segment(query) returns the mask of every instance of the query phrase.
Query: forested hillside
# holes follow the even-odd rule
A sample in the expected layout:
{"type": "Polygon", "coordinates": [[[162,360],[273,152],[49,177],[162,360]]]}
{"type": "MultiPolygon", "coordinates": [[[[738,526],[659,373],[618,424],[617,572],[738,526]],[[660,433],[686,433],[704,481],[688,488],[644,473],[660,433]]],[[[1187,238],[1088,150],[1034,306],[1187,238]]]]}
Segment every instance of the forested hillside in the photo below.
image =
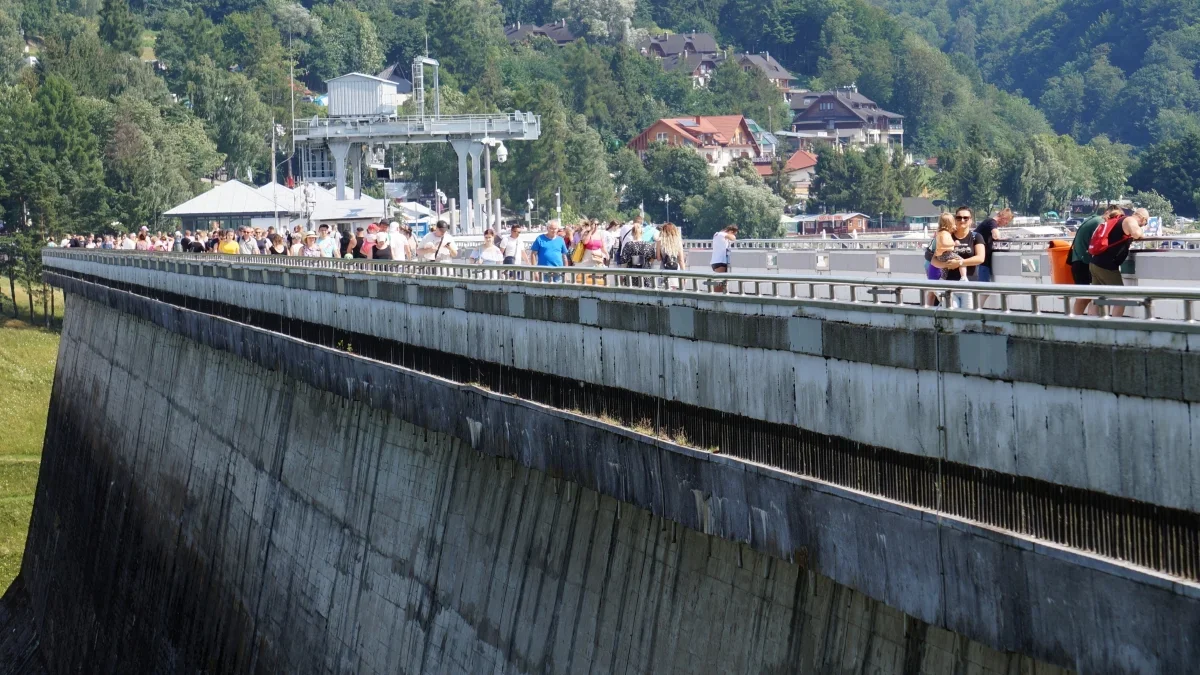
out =
{"type": "Polygon", "coordinates": [[[1035,101],[1058,132],[1071,134],[1082,143],[1099,133],[1137,146],[1179,138],[1200,130],[1200,1],[1180,0],[875,0],[882,6],[900,15],[903,23],[949,53],[968,72],[976,68],[985,80],[1035,101]]]}
{"type": "MultiPolygon", "coordinates": [[[[1111,69],[1135,68],[1107,89],[1109,101],[1095,107],[1067,97],[1070,87],[1039,82],[1038,67],[1066,81],[1105,72],[1076,49],[1054,50],[1052,40],[1005,42],[1005,30],[1064,33],[1059,15],[1036,12],[1031,0],[966,0],[976,17],[966,21],[953,0],[893,0],[901,16],[859,0],[303,0],[0,0],[0,208],[7,223],[61,230],[124,228],[159,222],[161,211],[206,188],[209,178],[250,176],[261,184],[275,164],[284,176],[293,167],[287,135],[293,97],[298,119],[324,114],[309,98],[324,91],[324,79],[352,71],[372,73],[397,62],[402,72],[424,50],[441,60],[444,112],[531,110],[543,116],[543,139],[510,147],[510,161],[496,169],[497,194],[512,208],[531,198],[548,205],[560,188],[568,213],[605,216],[632,212],[640,202],[654,218],[666,216],[660,196],[671,193],[686,223],[738,218],[753,232],[774,233],[783,199],[791,198],[785,180],[767,186],[751,168],[737,167],[719,180],[709,178],[697,156],[673,149],[654,153],[644,163],[623,145],[660,116],[743,113],[776,130],[788,125],[787,103],[761,72],[725,63],[701,89],[684,73],[668,73],[633,47],[641,37],[666,31],[712,31],[723,50],[769,52],[794,74],[798,86],[819,90],[852,83],[883,107],[905,115],[905,145],[919,155],[939,155],[946,172],[931,187],[985,208],[1001,199],[1025,209],[1057,208],[1074,195],[1117,196],[1133,166],[1129,147],[1101,137],[1088,146],[1054,133],[1045,116],[1025,98],[1003,90],[1020,88],[1049,110],[1058,129],[1084,139],[1126,122],[1118,137],[1138,143],[1189,128],[1192,106],[1188,86],[1135,87],[1148,67],[1175,68],[1191,57],[1187,40],[1171,36],[1185,13],[1111,52],[1111,69]],[[561,18],[584,40],[560,47],[545,39],[510,45],[502,29],[507,22],[541,23],[561,18]],[[1141,61],[1125,63],[1139,45],[1154,45],[1141,61]],[[278,152],[270,157],[271,133],[278,134],[278,152]],[[1097,169],[1098,156],[1113,160],[1097,169]]],[[[876,208],[895,213],[903,190],[921,189],[901,167],[887,168],[873,155],[868,165],[853,160],[843,174],[849,181],[870,180],[882,193],[866,199],[854,184],[829,187],[829,195],[849,195],[845,208],[876,208]]],[[[452,151],[443,145],[393,149],[388,159],[401,177],[453,193],[457,182],[452,151]]],[[[1178,188],[1190,213],[1199,172],[1181,164],[1178,188]]]]}

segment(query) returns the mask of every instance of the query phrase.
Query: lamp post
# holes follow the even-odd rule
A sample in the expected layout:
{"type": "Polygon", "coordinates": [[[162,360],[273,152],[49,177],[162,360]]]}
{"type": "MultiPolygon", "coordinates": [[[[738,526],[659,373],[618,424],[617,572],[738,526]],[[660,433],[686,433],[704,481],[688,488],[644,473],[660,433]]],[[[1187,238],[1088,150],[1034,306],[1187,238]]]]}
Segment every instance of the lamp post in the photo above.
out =
{"type": "Polygon", "coordinates": [[[669,206],[671,199],[669,193],[662,196],[659,200],[665,203],[666,211],[666,217],[664,222],[670,222],[669,213],[669,206]]]}
{"type": "Polygon", "coordinates": [[[561,212],[562,214],[561,199],[561,187],[556,192],[556,211],[558,223],[561,228],[562,225],[562,219],[561,212]]]}
{"type": "Polygon", "coordinates": [[[485,149],[485,183],[486,197],[484,202],[485,222],[485,228],[498,226],[498,213],[493,213],[493,195],[491,173],[491,150],[495,148],[497,162],[503,164],[507,159],[507,150],[501,141],[486,136],[481,142],[485,149]]]}

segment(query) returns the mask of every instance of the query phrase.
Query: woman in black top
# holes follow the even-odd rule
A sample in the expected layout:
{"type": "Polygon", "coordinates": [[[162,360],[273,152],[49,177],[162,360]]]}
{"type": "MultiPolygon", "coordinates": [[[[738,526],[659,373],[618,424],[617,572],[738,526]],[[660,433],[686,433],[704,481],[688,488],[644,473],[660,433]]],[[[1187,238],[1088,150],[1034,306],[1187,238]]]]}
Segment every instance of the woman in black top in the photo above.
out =
{"type": "Polygon", "coordinates": [[[288,248],[285,243],[282,236],[278,234],[275,234],[270,237],[270,245],[267,246],[266,251],[267,255],[277,255],[286,256],[288,253],[288,248]]]}
{"type": "Polygon", "coordinates": [[[930,263],[942,270],[942,279],[957,281],[962,280],[962,269],[967,269],[968,279],[973,279],[975,275],[975,268],[986,260],[986,251],[982,236],[972,230],[973,214],[969,207],[961,206],[955,210],[954,252],[963,259],[944,262],[939,260],[935,257],[930,263]]]}

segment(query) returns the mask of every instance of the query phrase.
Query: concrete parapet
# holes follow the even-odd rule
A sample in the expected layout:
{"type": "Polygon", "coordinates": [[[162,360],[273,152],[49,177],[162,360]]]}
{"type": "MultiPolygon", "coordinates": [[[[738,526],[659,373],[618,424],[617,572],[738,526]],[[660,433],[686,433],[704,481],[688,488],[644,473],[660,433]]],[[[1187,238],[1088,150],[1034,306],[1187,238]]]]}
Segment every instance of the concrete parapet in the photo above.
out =
{"type": "MultiPolygon", "coordinates": [[[[375,281],[382,304],[351,293],[302,293],[269,284],[248,285],[202,274],[211,264],[189,265],[190,275],[144,264],[123,266],[51,257],[47,265],[197,298],[219,301],[446,352],[604,385],[842,437],[919,456],[938,457],[1176,508],[1200,511],[1200,488],[1189,467],[1200,466],[1200,437],[1194,433],[1200,405],[1200,326],[1014,316],[1000,319],[964,312],[923,313],[894,308],[757,298],[696,296],[633,288],[548,288],[516,281],[476,282],[344,274],[346,282],[375,281]]],[[[305,276],[332,280],[336,275],[312,270],[305,276]]]]}
{"type": "Polygon", "coordinates": [[[457,384],[99,286],[65,279],[70,294],[43,471],[23,576],[30,589],[45,651],[59,659],[55,671],[140,672],[205,668],[225,672],[667,672],[957,672],[968,662],[981,673],[1053,672],[1009,650],[1085,671],[1172,672],[1197,661],[1200,594],[1191,586],[771,469],[675,445],[593,419],[457,384]],[[986,641],[978,645],[941,629],[986,641]]]}

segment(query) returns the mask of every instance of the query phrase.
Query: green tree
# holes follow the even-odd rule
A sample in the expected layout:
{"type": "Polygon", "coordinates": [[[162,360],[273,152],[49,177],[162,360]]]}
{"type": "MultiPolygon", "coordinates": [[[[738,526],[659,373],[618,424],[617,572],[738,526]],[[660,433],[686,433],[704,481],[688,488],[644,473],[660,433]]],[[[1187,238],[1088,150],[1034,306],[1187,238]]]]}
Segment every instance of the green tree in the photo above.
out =
{"type": "Polygon", "coordinates": [[[190,65],[196,64],[205,55],[218,67],[226,67],[232,63],[232,59],[225,49],[222,29],[213,22],[199,10],[189,13],[182,10],[174,10],[165,15],[155,45],[156,55],[167,67],[167,79],[175,84],[190,65]]]}
{"type": "Polygon", "coordinates": [[[773,192],[788,204],[793,204],[796,200],[795,192],[785,171],[788,159],[787,155],[782,153],[776,155],[771,162],[771,174],[766,178],[765,183],[773,192]]]}
{"type": "Polygon", "coordinates": [[[1131,146],[1110,141],[1107,136],[1101,135],[1092,139],[1084,149],[1087,163],[1090,167],[1094,177],[1094,189],[1091,196],[1100,201],[1112,202],[1122,197],[1128,190],[1128,178],[1133,163],[1131,146]]]}
{"type": "Polygon", "coordinates": [[[111,108],[112,130],[105,147],[105,155],[109,185],[116,193],[113,202],[114,216],[123,223],[133,226],[144,224],[153,226],[159,222],[163,211],[191,197],[201,190],[200,178],[213,172],[224,160],[197,120],[189,116],[173,122],[164,118],[159,109],[144,101],[129,97],[120,97],[111,108]]]}
{"type": "Polygon", "coordinates": [[[248,171],[257,167],[265,168],[269,151],[270,113],[244,75],[233,73],[217,68],[205,56],[187,74],[189,92],[195,113],[205,121],[218,151],[226,156],[226,166],[234,176],[245,176],[248,171]]]}
{"type": "MultiPolygon", "coordinates": [[[[562,103],[558,90],[554,86],[542,84],[537,87],[536,96],[542,121],[542,133],[539,139],[529,144],[529,152],[524,158],[526,184],[521,192],[530,194],[540,205],[547,206],[555,203],[555,194],[564,187],[569,189],[568,164],[570,160],[567,143],[570,133],[567,112],[562,103]]],[[[520,183],[513,182],[514,188],[520,189],[520,183]]]]}
{"type": "Polygon", "coordinates": [[[24,42],[21,35],[20,28],[17,18],[12,15],[0,4],[0,86],[14,81],[18,72],[22,66],[24,42]]]}
{"type": "Polygon", "coordinates": [[[740,226],[742,236],[750,238],[775,238],[783,235],[782,217],[785,201],[762,184],[750,184],[736,174],[713,180],[704,194],[690,197],[684,201],[682,210],[687,220],[693,224],[692,237],[708,237],[727,224],[734,223],[740,226]]]}
{"type": "Polygon", "coordinates": [[[624,210],[633,210],[639,202],[649,180],[649,175],[642,161],[632,149],[622,146],[608,161],[610,173],[613,175],[614,189],[618,196],[618,208],[624,210]]]}
{"type": "Polygon", "coordinates": [[[344,0],[339,0],[333,4],[316,7],[314,14],[322,21],[322,30],[316,38],[312,58],[313,74],[323,80],[354,72],[373,74],[383,67],[383,50],[373,24],[368,15],[344,0]]]}
{"type": "Polygon", "coordinates": [[[564,198],[577,207],[579,213],[587,217],[605,219],[614,214],[616,196],[599,133],[588,125],[583,115],[573,115],[569,122],[569,135],[565,144],[567,160],[567,177],[564,198]]]}
{"type": "Polygon", "coordinates": [[[595,41],[606,42],[619,42],[625,38],[627,26],[632,18],[635,7],[635,0],[559,0],[553,4],[559,16],[571,16],[581,29],[583,35],[595,41]]]}
{"type": "Polygon", "coordinates": [[[812,197],[830,212],[852,208],[857,199],[856,191],[864,173],[862,154],[855,152],[843,152],[831,146],[826,145],[817,149],[818,160],[815,169],[815,176],[811,188],[812,197]]]}
{"type": "Polygon", "coordinates": [[[503,44],[500,5],[494,0],[431,0],[426,18],[426,32],[429,38],[430,55],[439,60],[444,67],[469,82],[481,74],[486,64],[488,50],[490,46],[503,44]]]}
{"type": "Polygon", "coordinates": [[[42,177],[31,186],[30,211],[35,221],[45,227],[54,227],[63,219],[85,227],[99,225],[106,210],[102,168],[98,141],[90,125],[83,106],[67,81],[57,76],[49,76],[35,94],[36,126],[32,138],[36,143],[42,177]]]}
{"type": "Polygon", "coordinates": [[[952,152],[939,156],[939,165],[942,171],[935,179],[935,185],[945,193],[948,200],[955,205],[962,204],[967,205],[979,213],[989,212],[999,196],[1000,186],[999,162],[978,149],[968,147],[957,152],[952,152]]]}
{"type": "Polygon", "coordinates": [[[1134,206],[1145,208],[1149,211],[1150,215],[1161,217],[1164,227],[1174,227],[1176,223],[1176,218],[1173,207],[1172,202],[1154,190],[1136,192],[1129,196],[1134,206]]]}
{"type": "Polygon", "coordinates": [[[138,53],[141,39],[141,26],[129,6],[128,0],[104,0],[99,15],[99,33],[102,39],[116,50],[121,52],[138,53]]]}
{"type": "Polygon", "coordinates": [[[831,88],[853,84],[859,79],[860,71],[854,63],[854,57],[860,49],[860,41],[855,35],[850,20],[842,12],[836,11],[825,21],[820,39],[825,54],[818,61],[818,71],[821,83],[825,87],[831,88]]]}
{"type": "Polygon", "coordinates": [[[859,182],[858,197],[857,203],[851,206],[855,210],[874,216],[880,213],[892,218],[899,218],[903,216],[900,193],[885,149],[880,146],[872,146],[866,150],[863,156],[864,175],[859,182]]]}
{"type": "Polygon", "coordinates": [[[915,197],[923,195],[927,188],[927,182],[923,168],[906,163],[902,152],[894,151],[892,156],[891,163],[892,174],[896,184],[896,189],[900,197],[915,197]]]}
{"type": "Polygon", "coordinates": [[[1177,140],[1168,140],[1149,147],[1141,156],[1137,168],[1129,179],[1132,187],[1143,192],[1155,191],[1174,205],[1181,214],[1192,216],[1198,212],[1194,196],[1200,189],[1200,134],[1190,134],[1177,140]]]}
{"type": "Polygon", "coordinates": [[[712,179],[707,163],[691,149],[681,147],[652,144],[645,155],[647,177],[639,197],[648,216],[659,222],[666,219],[667,204],[660,200],[668,194],[674,204],[681,204],[690,196],[705,195],[712,179]]]}

